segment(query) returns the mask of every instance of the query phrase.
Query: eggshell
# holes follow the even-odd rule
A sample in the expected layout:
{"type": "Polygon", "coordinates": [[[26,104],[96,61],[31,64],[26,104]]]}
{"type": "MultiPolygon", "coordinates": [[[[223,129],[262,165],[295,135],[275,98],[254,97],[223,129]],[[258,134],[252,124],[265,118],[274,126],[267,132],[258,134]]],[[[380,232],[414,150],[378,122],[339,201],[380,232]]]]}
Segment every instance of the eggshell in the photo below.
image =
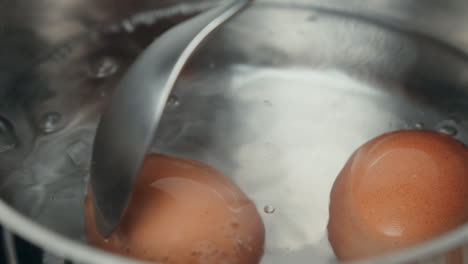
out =
{"type": "Polygon", "coordinates": [[[85,217],[87,237],[90,243],[97,247],[114,253],[144,260],[172,264],[224,264],[258,264],[262,256],[265,236],[264,226],[255,206],[231,180],[217,171],[201,163],[191,160],[150,153],[146,158],[140,173],[128,206],[118,228],[106,239],[97,232],[92,201],[92,195],[88,195],[85,202],[85,217]]]}
{"type": "Polygon", "coordinates": [[[407,130],[385,134],[374,139],[361,146],[350,158],[338,176],[332,188],[329,211],[328,236],[336,256],[341,260],[353,260],[371,257],[412,246],[442,234],[467,222],[468,218],[468,159],[466,146],[453,138],[436,132],[417,130],[407,130]]]}

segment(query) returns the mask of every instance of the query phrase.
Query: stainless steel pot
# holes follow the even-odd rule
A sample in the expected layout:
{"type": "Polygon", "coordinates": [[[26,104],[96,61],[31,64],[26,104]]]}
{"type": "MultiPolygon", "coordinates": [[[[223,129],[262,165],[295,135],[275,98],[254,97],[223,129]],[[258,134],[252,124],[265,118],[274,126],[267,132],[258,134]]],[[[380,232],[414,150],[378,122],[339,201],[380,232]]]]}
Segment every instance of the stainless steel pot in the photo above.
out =
{"type": "MultiPolygon", "coordinates": [[[[155,136],[152,151],[185,156],[208,163],[230,176],[253,200],[262,214],[267,230],[266,252],[262,263],[335,263],[327,241],[325,228],[328,215],[328,196],[333,180],[352,151],[365,141],[383,132],[408,128],[423,128],[443,131],[468,144],[468,39],[463,26],[468,24],[468,2],[460,1],[384,0],[380,1],[258,0],[254,5],[207,40],[184,71],[168,103],[161,125],[155,136]]],[[[0,2],[0,207],[0,222],[10,230],[50,252],[43,263],[57,263],[62,258],[81,263],[128,263],[134,261],[111,255],[87,246],[83,233],[83,206],[92,140],[100,111],[122,74],[143,48],[168,27],[214,5],[218,1],[108,1],[74,0],[4,1],[0,2]]],[[[361,263],[468,263],[468,226],[464,226],[432,241],[411,249],[361,263]]]]}

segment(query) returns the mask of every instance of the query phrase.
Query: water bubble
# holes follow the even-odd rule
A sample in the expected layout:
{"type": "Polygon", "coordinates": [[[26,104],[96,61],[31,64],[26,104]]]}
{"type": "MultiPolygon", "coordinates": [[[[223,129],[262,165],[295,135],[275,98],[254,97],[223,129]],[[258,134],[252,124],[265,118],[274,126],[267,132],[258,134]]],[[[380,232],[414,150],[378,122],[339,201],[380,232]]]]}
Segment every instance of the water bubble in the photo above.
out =
{"type": "Polygon", "coordinates": [[[15,148],[17,144],[17,138],[15,134],[14,129],[10,121],[2,117],[0,117],[0,153],[3,152],[10,150],[15,148]]]}
{"type": "Polygon", "coordinates": [[[121,25],[124,30],[128,33],[133,33],[131,32],[135,31],[135,25],[132,21],[128,20],[123,20],[125,21],[122,21],[121,25]]]}
{"type": "Polygon", "coordinates": [[[442,133],[446,134],[450,136],[456,136],[458,132],[456,128],[451,126],[443,126],[441,127],[440,127],[438,131],[441,133],[442,133]]]}
{"type": "Polygon", "coordinates": [[[170,96],[167,101],[167,106],[170,107],[175,107],[179,106],[180,102],[179,98],[175,95],[174,94],[170,95],[170,96]]]}
{"type": "Polygon", "coordinates": [[[271,205],[266,205],[264,208],[264,212],[268,214],[272,214],[274,213],[276,209],[271,205]]]}
{"type": "Polygon", "coordinates": [[[56,131],[60,128],[59,124],[60,125],[62,118],[61,114],[56,112],[48,112],[43,115],[43,116],[40,122],[39,127],[43,132],[48,133],[52,133],[56,131]]]}
{"type": "Polygon", "coordinates": [[[419,122],[415,123],[414,127],[417,129],[423,129],[424,127],[424,123],[422,122],[419,122]]]}
{"type": "Polygon", "coordinates": [[[441,122],[436,126],[438,132],[446,134],[450,136],[456,136],[458,133],[458,131],[456,127],[457,123],[453,120],[445,120],[441,122]]]}
{"type": "Polygon", "coordinates": [[[105,78],[113,75],[118,71],[119,67],[118,63],[112,58],[108,57],[104,57],[99,60],[95,64],[91,66],[90,71],[90,75],[95,78],[105,78]]]}

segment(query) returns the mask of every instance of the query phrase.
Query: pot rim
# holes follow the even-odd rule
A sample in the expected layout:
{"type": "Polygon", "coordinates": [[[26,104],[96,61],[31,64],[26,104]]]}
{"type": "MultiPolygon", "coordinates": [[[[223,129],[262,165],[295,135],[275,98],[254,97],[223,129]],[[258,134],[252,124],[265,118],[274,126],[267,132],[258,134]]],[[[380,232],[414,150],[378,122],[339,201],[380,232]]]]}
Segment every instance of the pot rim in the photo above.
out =
{"type": "MultiPolygon", "coordinates": [[[[80,261],[92,264],[103,264],[110,263],[117,264],[140,263],[149,263],[109,253],[92,247],[66,237],[44,227],[21,214],[3,201],[0,200],[0,222],[10,231],[54,254],[71,260],[80,261]]],[[[347,262],[354,264],[365,264],[376,263],[380,264],[401,263],[424,259],[440,254],[444,254],[451,249],[455,249],[464,243],[468,238],[468,226],[466,224],[434,239],[411,248],[394,253],[390,253],[382,257],[373,258],[362,261],[347,262]]]]}

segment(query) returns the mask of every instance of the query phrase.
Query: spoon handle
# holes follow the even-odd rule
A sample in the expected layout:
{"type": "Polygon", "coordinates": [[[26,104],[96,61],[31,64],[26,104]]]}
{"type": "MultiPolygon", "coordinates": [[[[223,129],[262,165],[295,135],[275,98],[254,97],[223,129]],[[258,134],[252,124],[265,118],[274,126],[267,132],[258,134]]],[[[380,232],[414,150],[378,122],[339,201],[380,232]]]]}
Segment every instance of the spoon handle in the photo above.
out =
{"type": "Polygon", "coordinates": [[[90,184],[93,196],[96,221],[99,232],[106,237],[116,228],[124,211],[138,173],[159,122],[167,100],[176,81],[186,62],[205,39],[220,26],[249,4],[250,0],[235,0],[203,13],[172,28],[157,39],[137,58],[136,62],[132,65],[115,91],[101,118],[97,131],[93,147],[90,184]]]}

